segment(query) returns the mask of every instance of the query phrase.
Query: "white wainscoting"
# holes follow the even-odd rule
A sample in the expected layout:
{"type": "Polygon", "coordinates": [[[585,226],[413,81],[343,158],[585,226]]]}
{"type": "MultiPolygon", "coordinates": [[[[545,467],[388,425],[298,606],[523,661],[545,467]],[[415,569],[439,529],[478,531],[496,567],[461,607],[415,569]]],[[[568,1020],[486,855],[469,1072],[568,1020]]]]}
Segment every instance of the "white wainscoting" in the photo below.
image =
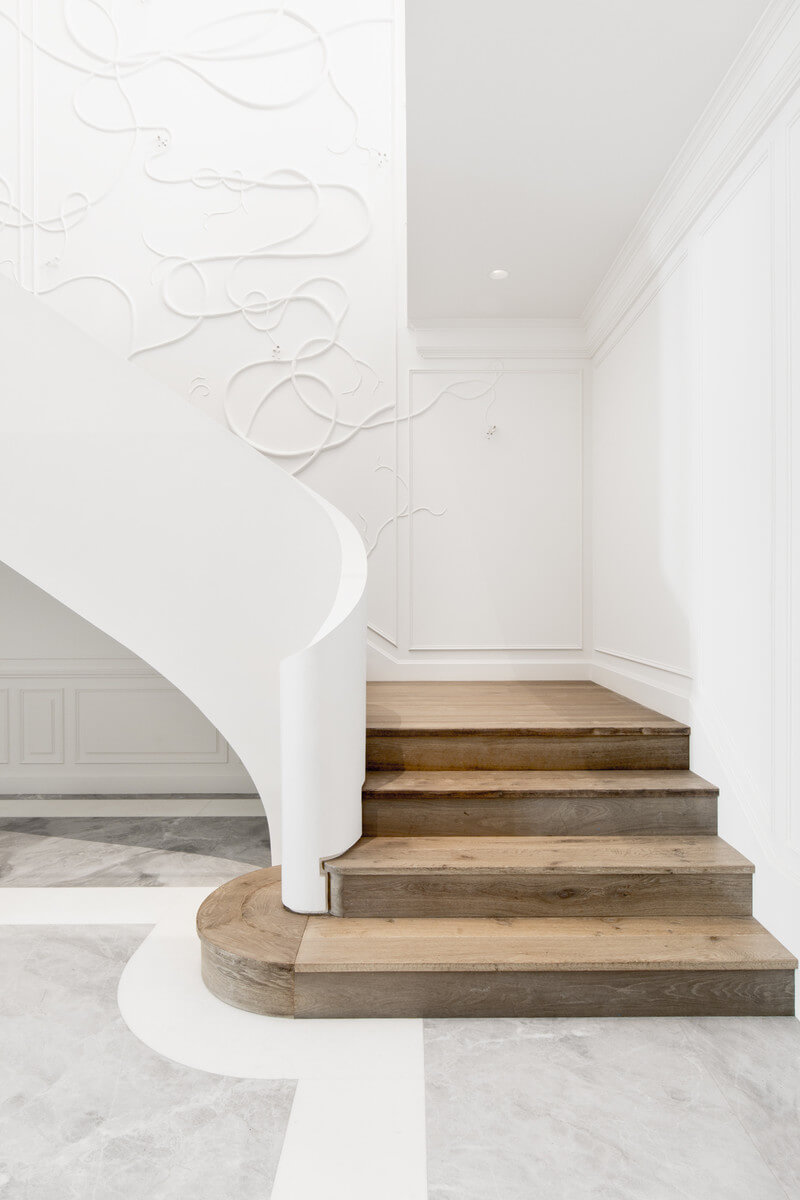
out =
{"type": "Polygon", "coordinates": [[[774,440],[776,434],[772,342],[776,316],[773,303],[772,163],[769,153],[762,154],[698,230],[698,284],[702,301],[700,372],[700,483],[698,579],[698,636],[697,691],[735,757],[737,776],[749,781],[760,819],[770,825],[773,802],[772,743],[774,732],[775,479],[774,440]]]}
{"type": "Polygon", "coordinates": [[[691,584],[693,479],[692,470],[692,409],[690,335],[691,302],[690,269],[685,252],[668,267],[614,345],[594,366],[592,400],[592,602],[595,649],[610,656],[678,674],[691,674],[691,584]]]}
{"type": "MultiPolygon", "coordinates": [[[[604,334],[593,377],[594,481],[593,541],[595,546],[593,672],[596,679],[692,724],[692,767],[720,786],[720,833],[756,863],[754,913],[796,953],[800,951],[800,807],[798,779],[800,684],[797,637],[800,555],[795,514],[800,498],[800,395],[796,367],[800,334],[800,64],[795,38],[783,51],[793,62],[791,81],[784,72],[765,92],[748,94],[754,115],[770,111],[772,122],[739,153],[747,128],[737,132],[725,151],[729,168],[668,257],[642,251],[636,269],[652,281],[604,334]],[[680,536],[692,567],[676,576],[663,540],[665,528],[680,536]],[[614,592],[614,542],[620,523],[638,545],[619,545],[615,564],[638,594],[633,607],[623,587],[614,592]],[[689,620],[679,639],[670,614],[675,595],[689,620]],[[680,416],[690,437],[676,437],[671,425],[680,416]],[[687,523],[679,490],[684,486],[690,503],[687,523]],[[625,493],[642,510],[625,514],[625,493]]],[[[694,178],[712,177],[720,158],[701,157],[690,165],[694,178]]],[[[657,228],[641,231],[643,247],[658,246],[657,228]]]]}
{"type": "Polygon", "coordinates": [[[581,649],[582,495],[582,372],[576,368],[531,369],[476,372],[467,377],[447,369],[412,371],[409,443],[409,527],[410,650],[443,651],[503,651],[576,650],[581,649]]]}
{"type": "Polygon", "coordinates": [[[0,689],[0,765],[9,763],[10,745],[10,732],[9,728],[10,712],[10,689],[4,685],[0,689]]]}
{"type": "Polygon", "coordinates": [[[185,696],[136,659],[37,660],[0,660],[0,794],[121,794],[158,793],[253,794],[253,785],[240,762],[221,735],[185,696]]]}

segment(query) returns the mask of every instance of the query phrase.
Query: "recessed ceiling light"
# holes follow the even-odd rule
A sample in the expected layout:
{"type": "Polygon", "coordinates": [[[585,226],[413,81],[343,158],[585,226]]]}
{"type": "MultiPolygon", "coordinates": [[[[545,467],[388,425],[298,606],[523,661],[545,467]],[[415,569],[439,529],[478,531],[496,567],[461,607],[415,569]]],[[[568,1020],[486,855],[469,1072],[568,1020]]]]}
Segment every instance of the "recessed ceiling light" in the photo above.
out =
{"type": "Polygon", "coordinates": [[[508,278],[509,272],[504,269],[494,269],[489,272],[489,278],[493,280],[504,280],[508,278]]]}

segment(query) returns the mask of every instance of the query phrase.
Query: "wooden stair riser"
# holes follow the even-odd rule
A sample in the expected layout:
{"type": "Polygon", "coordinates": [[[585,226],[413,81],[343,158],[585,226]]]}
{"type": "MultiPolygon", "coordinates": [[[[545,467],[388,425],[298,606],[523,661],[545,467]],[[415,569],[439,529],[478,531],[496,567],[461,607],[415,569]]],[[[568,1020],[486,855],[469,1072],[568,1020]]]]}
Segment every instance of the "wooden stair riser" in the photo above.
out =
{"type": "Polygon", "coordinates": [[[339,920],[330,916],[305,918],[288,912],[280,903],[280,868],[266,868],[230,882],[205,899],[197,918],[203,957],[203,977],[210,990],[223,1001],[256,1013],[306,1017],[791,1015],[795,959],[753,918],[731,917],[597,919],[587,918],[472,920],[465,918],[421,920],[339,920]]]}
{"type": "Polygon", "coordinates": [[[794,970],[670,971],[497,971],[493,972],[409,971],[319,973],[297,972],[295,983],[295,1016],[305,1018],[529,1017],[764,1016],[789,1016],[794,1014],[794,970]]]}
{"type": "Polygon", "coordinates": [[[363,874],[330,872],[330,912],[337,917],[492,917],[627,916],[750,916],[752,900],[752,876],[740,873],[575,874],[487,873],[363,874]]]}
{"type": "Polygon", "coordinates": [[[717,802],[714,796],[636,796],[576,798],[514,795],[479,799],[450,796],[416,794],[412,797],[383,792],[379,795],[364,794],[362,806],[364,836],[505,836],[682,835],[714,835],[717,829],[717,802]]]}
{"type": "Polygon", "coordinates": [[[454,731],[434,734],[395,733],[387,734],[372,732],[367,735],[367,768],[373,770],[517,770],[689,769],[689,735],[681,733],[650,733],[599,734],[593,731],[576,736],[518,732],[510,735],[499,732],[466,733],[454,731]]]}
{"type": "Polygon", "coordinates": [[[752,863],[715,835],[717,793],[713,785],[688,771],[689,729],[682,724],[589,683],[372,684],[368,690],[367,777],[363,796],[364,838],[326,864],[333,915],[308,917],[288,912],[281,903],[279,867],[235,879],[207,898],[198,914],[203,979],[215,996],[251,1012],[326,1018],[792,1015],[796,960],[751,917],[752,863]]]}

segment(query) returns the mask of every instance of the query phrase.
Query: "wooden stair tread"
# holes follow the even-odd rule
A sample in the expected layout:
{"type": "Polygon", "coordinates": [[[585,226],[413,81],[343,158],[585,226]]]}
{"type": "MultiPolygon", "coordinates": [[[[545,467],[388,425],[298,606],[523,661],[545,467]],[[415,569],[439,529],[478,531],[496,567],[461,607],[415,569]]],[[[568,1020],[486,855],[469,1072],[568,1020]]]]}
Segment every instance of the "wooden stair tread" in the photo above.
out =
{"type": "Polygon", "coordinates": [[[329,914],[306,916],[288,912],[281,903],[279,867],[253,873],[223,886],[205,901],[198,915],[203,978],[213,994],[249,1011],[306,1018],[513,1017],[775,1016],[793,1014],[796,959],[752,917],[752,863],[716,836],[718,788],[689,770],[689,727],[590,682],[502,682],[369,683],[366,740],[367,774],[362,793],[362,838],[344,854],[325,862],[329,914]]]}
{"type": "Polygon", "coordinates": [[[201,970],[203,981],[212,993],[231,1005],[249,1011],[265,1014],[294,1016],[294,963],[309,917],[285,909],[281,900],[281,867],[271,867],[251,872],[224,884],[204,900],[197,914],[197,930],[201,943],[201,970]]]}
{"type": "Polygon", "coordinates": [[[648,733],[687,735],[689,727],[593,683],[582,681],[405,682],[372,682],[367,685],[367,731],[369,736],[451,733],[495,733],[555,736],[562,735],[648,733]]]}
{"type": "Polygon", "coordinates": [[[308,918],[284,908],[281,898],[281,874],[279,866],[257,870],[231,880],[206,898],[198,911],[196,924],[198,933],[204,942],[229,952],[246,953],[277,965],[292,965],[308,918]]]}
{"type": "Polygon", "coordinates": [[[797,964],[793,956],[753,918],[506,918],[349,918],[321,917],[310,917],[298,951],[296,972],[527,971],[561,971],[794,969],[797,964]]]}
{"type": "Polygon", "coordinates": [[[610,874],[752,874],[754,865],[717,836],[668,837],[664,836],[566,837],[467,837],[364,837],[340,857],[325,861],[325,870],[336,875],[505,874],[610,874]]]}
{"type": "Polygon", "coordinates": [[[750,915],[731,920],[718,915],[628,918],[474,918],[401,919],[302,917],[284,910],[279,900],[280,868],[269,868],[225,884],[204,902],[198,918],[203,978],[212,993],[228,1003],[255,1013],[301,1017],[529,1016],[790,1015],[794,1010],[794,959],[750,915]]]}
{"type": "Polygon", "coordinates": [[[576,798],[631,796],[718,796],[718,788],[689,770],[585,770],[449,771],[443,770],[367,771],[362,795],[375,800],[409,799],[421,795],[447,798],[492,799],[510,795],[527,796],[543,795],[576,798]]]}

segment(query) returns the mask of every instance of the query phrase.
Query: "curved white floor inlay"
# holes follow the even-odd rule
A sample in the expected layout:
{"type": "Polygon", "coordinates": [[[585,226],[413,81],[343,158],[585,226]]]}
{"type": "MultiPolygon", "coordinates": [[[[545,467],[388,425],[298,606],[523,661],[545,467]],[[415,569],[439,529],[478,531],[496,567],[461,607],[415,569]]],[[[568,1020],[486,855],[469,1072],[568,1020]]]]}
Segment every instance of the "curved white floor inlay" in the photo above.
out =
{"type": "Polygon", "coordinates": [[[155,925],[122,972],[118,992],[120,1012],[134,1035],[155,1052],[182,1065],[215,1074],[252,1079],[298,1080],[271,1200],[393,1200],[427,1200],[425,1101],[422,1020],[295,1020],[257,1016],[227,1006],[207,992],[200,975],[200,946],[195,929],[196,909],[213,888],[179,887],[39,887],[0,889],[0,925],[155,925]]]}
{"type": "Polygon", "coordinates": [[[132,1032],[149,1047],[180,1064],[215,1073],[245,1078],[350,1079],[421,1078],[423,1073],[421,1020],[300,1020],[260,1016],[230,1007],[210,994],[200,976],[200,945],[195,929],[196,912],[204,893],[200,890],[184,889],[128,962],[120,981],[118,996],[121,1013],[132,1032]]]}
{"type": "Polygon", "coordinates": [[[225,1005],[206,990],[200,975],[200,947],[195,928],[196,911],[205,893],[199,889],[158,889],[175,893],[161,919],[131,958],[121,976],[118,994],[120,1010],[131,1031],[152,1050],[181,1064],[221,1075],[266,1079],[295,1079],[299,1081],[271,1200],[316,1200],[323,1194],[331,1200],[426,1200],[425,1107],[422,1024],[420,1020],[298,1020],[257,1016],[225,1005]]]}

